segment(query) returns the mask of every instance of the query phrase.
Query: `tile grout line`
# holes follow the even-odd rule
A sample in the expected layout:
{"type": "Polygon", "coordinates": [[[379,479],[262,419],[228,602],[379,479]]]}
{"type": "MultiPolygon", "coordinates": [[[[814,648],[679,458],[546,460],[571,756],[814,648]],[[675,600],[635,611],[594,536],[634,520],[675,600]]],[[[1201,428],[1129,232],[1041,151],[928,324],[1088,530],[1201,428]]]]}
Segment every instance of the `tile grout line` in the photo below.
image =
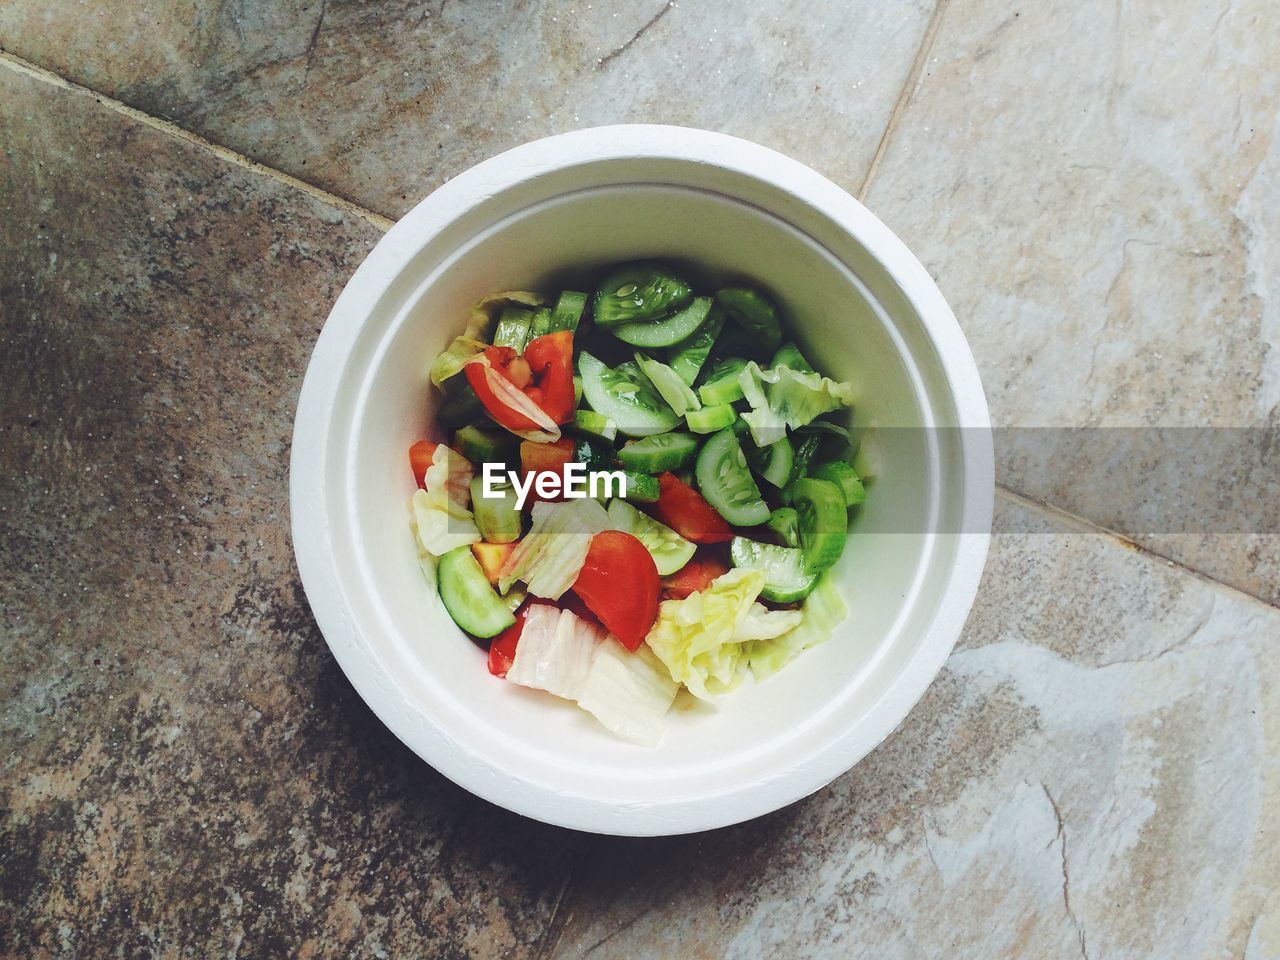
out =
{"type": "MultiPolygon", "coordinates": [[[[80,96],[89,97],[105,108],[161,133],[181,140],[225,162],[257,175],[266,177],[361,219],[385,233],[395,224],[393,220],[326,190],[211,141],[172,122],[148,114],[107,95],[70,80],[6,51],[0,50],[0,63],[17,73],[80,96]]],[[[997,482],[997,490],[1008,499],[1090,531],[1108,536],[1136,552],[1167,562],[1204,581],[1248,598],[1270,609],[1279,609],[1279,605],[1139,544],[1125,535],[1056,506],[1026,495],[997,482]]],[[[907,78],[857,196],[863,202],[907,103],[921,82],[924,65],[933,46],[948,0],[939,0],[907,78]]]]}
{"type": "Polygon", "coordinates": [[[865,203],[872,181],[887,151],[889,143],[910,100],[918,89],[923,79],[924,68],[933,47],[949,0],[938,0],[902,89],[890,115],[889,119],[863,181],[856,195],[859,202],[865,203]]]}
{"type": "Polygon", "coordinates": [[[0,51],[0,64],[19,74],[83,97],[90,97],[107,109],[154,130],[192,145],[224,162],[275,181],[367,222],[384,233],[390,229],[395,221],[324,189],[254,160],[227,147],[217,144],[170,121],[153,116],[97,91],[77,83],[5,51],[0,51]]]}
{"type": "Polygon", "coordinates": [[[588,844],[573,861],[554,907],[546,928],[533,946],[533,960],[550,960],[558,951],[565,929],[572,914],[574,893],[576,892],[578,879],[592,853],[592,847],[588,844]]]}
{"type": "Polygon", "coordinates": [[[996,482],[997,494],[1008,500],[1031,510],[1048,515],[1070,526],[1076,527],[1082,532],[1109,537],[1119,545],[1141,555],[1160,561],[1202,581],[1261,605],[1269,610],[1279,610],[1280,606],[1241,587],[1228,583],[1185,563],[1142,545],[1126,535],[1057,506],[1022,493],[1002,483],[996,482]]]}

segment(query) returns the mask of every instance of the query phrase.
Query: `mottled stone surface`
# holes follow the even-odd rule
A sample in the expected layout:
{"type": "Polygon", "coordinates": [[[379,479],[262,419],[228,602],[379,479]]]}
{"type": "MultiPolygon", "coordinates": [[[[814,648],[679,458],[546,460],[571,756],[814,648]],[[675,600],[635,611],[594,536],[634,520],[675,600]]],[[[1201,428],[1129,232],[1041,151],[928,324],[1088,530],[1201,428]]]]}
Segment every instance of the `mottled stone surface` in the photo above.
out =
{"type": "MultiPolygon", "coordinates": [[[[942,16],[921,83],[906,106],[871,185],[867,203],[892,225],[932,271],[960,320],[980,365],[995,424],[1008,427],[1267,427],[1280,431],[1280,238],[1276,225],[1280,202],[1280,32],[1274,29],[1275,6],[1265,0],[1125,4],[1062,2],[1011,5],[981,0],[951,0],[942,16]]],[[[1118,506],[1145,479],[1139,464],[1106,464],[1084,449],[1071,470],[1045,470],[1043,461],[998,448],[1000,479],[1015,489],[1129,534],[1142,532],[1118,506]]],[[[1142,543],[1273,602],[1280,601],[1280,536],[1219,535],[1210,514],[1196,535],[1141,536],[1142,543]]],[[[1206,506],[1242,471],[1229,461],[1185,464],[1206,506]]],[[[1280,531],[1280,500],[1272,496],[1268,531],[1280,531]]]]}
{"type": "Polygon", "coordinates": [[[858,767],[815,796],[752,823],[695,837],[657,841],[603,840],[594,845],[568,899],[555,957],[794,957],[1097,958],[1245,957],[1251,960],[1280,956],[1280,800],[1280,688],[1272,662],[1280,611],[1004,499],[979,600],[961,642],[943,672],[902,727],[858,767]]]}
{"type": "Polygon", "coordinates": [[[163,115],[237,150],[389,215],[401,214],[442,181],[494,153],[545,135],[586,126],[626,122],[674,123],[730,132],[797,155],[852,189],[860,186],[909,70],[934,5],[929,0],[830,2],[788,0],[763,7],[724,0],[606,2],[602,0],[445,0],[375,3],[346,0],[239,0],[211,5],[193,0],[148,5],[112,0],[85,5],[76,0],[9,0],[0,6],[0,47],[153,114],[163,115]]]}
{"type": "Polygon", "coordinates": [[[288,536],[287,465],[293,409],[307,359],[330,303],[377,235],[371,226],[65,91],[0,67],[0,597],[0,956],[15,957],[527,956],[546,926],[568,873],[578,839],[494,808],[448,783],[401,745],[364,706],[329,655],[300,591],[288,536]]]}

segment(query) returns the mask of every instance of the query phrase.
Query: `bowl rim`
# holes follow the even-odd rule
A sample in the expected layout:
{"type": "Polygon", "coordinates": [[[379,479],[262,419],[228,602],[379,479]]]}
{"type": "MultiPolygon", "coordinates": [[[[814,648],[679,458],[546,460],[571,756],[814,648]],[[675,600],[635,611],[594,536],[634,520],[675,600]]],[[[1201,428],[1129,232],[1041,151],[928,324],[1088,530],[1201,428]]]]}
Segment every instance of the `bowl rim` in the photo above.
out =
{"type": "MultiPolygon", "coordinates": [[[[976,362],[956,318],[925,268],[898,237],[853,196],[806,165],[769,148],[730,135],[686,127],[638,124],[587,128],[532,141],[485,160],[443,184],[406,213],[369,252],[338,297],[317,339],[298,399],[290,457],[291,530],[297,566],[312,612],[334,657],[366,704],[401,741],[446,777],[476,795],[522,815],[569,828],[618,835],[668,835],[712,829],[764,815],[814,792],[857,764],[904,720],[943,666],[961,632],[977,592],[989,544],[995,489],[989,413],[976,362]],[[620,805],[557,791],[489,767],[461,744],[441,736],[427,736],[411,705],[386,696],[398,688],[383,663],[369,654],[356,619],[339,586],[329,526],[315,522],[327,501],[324,466],[339,384],[351,346],[372,310],[412,258],[443,228],[494,195],[567,167],[620,160],[676,161],[721,168],[757,181],[816,211],[859,244],[879,263],[917,314],[942,370],[958,427],[958,435],[965,480],[955,552],[932,619],[901,673],[860,721],[797,770],[731,791],[675,801],[620,805]]],[[[782,217],[808,236],[805,227],[782,217]]]]}

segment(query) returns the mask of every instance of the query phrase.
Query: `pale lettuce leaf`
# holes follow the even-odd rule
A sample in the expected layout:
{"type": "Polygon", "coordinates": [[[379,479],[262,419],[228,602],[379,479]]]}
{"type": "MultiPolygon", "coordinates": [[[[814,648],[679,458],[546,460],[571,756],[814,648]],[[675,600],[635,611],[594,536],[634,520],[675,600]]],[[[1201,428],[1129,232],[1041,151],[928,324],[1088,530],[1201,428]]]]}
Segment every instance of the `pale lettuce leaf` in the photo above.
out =
{"type": "Polygon", "coordinates": [[[815,372],[802,372],[783,365],[764,371],[753,361],[740,372],[738,381],[745,397],[752,409],[742,415],[757,446],[767,446],[785,437],[787,428],[794,429],[809,423],[821,415],[853,404],[853,388],[850,383],[834,381],[815,372]]]}
{"type": "Polygon", "coordinates": [[[433,361],[430,371],[430,379],[435,386],[441,387],[444,381],[460,372],[465,364],[490,344],[493,328],[497,317],[503,307],[511,304],[523,306],[539,306],[545,302],[538,294],[526,291],[507,291],[486,296],[471,308],[466,329],[433,361]]]}
{"type": "Polygon", "coordinates": [[[756,640],[746,645],[745,655],[757,683],[769,678],[802,652],[829,639],[837,625],[848,616],[848,608],[835,581],[828,573],[820,577],[813,590],[806,599],[801,609],[802,619],[795,628],[773,639],[756,640]]]}
{"type": "Polygon", "coordinates": [[[749,641],[773,639],[797,627],[804,617],[800,610],[772,610],[757,602],[751,605],[745,618],[735,634],[734,639],[738,641],[749,641]]]}
{"type": "Polygon", "coordinates": [[[457,547],[469,545],[482,539],[468,504],[470,481],[474,472],[469,461],[443,444],[435,448],[432,463],[424,473],[425,489],[416,490],[411,500],[412,524],[418,543],[422,550],[435,558],[457,547]]]}
{"type": "Polygon", "coordinates": [[[743,643],[736,638],[765,582],[763,572],[748,568],[736,568],[715,579],[707,588],[681,600],[667,600],[660,605],[658,617],[645,642],[667,669],[672,679],[687,686],[700,699],[711,700],[736,688],[744,677],[743,643]]]}
{"type": "Polygon", "coordinates": [[[536,603],[529,607],[513,660],[505,679],[518,684],[542,690],[569,700],[577,700],[582,694],[598,648],[607,634],[600,626],[579,618],[571,612],[546,604],[536,603]]]}
{"type": "Polygon", "coordinates": [[[498,589],[504,593],[516,580],[524,581],[531,595],[552,599],[558,599],[575,582],[585,560],[592,536],[611,527],[606,509],[597,500],[584,498],[557,502],[539,502],[534,505],[530,530],[508,557],[499,573],[498,589]]]}
{"type": "Polygon", "coordinates": [[[578,700],[579,706],[593,714],[597,720],[617,736],[645,746],[656,746],[663,734],[666,715],[680,686],[671,678],[666,668],[643,643],[635,652],[628,652],[613,636],[597,645],[595,657],[578,700]]]}
{"type": "Polygon", "coordinates": [[[637,351],[633,354],[635,362],[645,377],[671,408],[677,416],[683,417],[691,410],[701,410],[701,403],[697,395],[672,367],[637,351]]]}

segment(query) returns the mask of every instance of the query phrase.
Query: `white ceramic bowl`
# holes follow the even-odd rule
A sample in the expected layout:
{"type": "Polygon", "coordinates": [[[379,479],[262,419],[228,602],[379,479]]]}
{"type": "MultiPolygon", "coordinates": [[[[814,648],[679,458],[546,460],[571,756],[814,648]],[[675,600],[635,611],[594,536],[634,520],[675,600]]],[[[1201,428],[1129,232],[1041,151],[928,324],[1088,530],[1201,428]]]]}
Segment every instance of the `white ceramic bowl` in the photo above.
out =
{"type": "Polygon", "coordinates": [[[316,619],[341,667],[373,711],[419,756],[461,786],[512,811],[568,827],[609,834],[660,835],[704,830],[759,816],[815,791],[858,762],[901,722],[943,664],[965,622],[985,561],[994,491],[988,412],[973,357],[948,306],[920,263],[892,233],[852,197],[810,169],[771,150],[721,134],[665,126],[617,126],[584,130],[527,144],[469,169],[418,204],[375,247],[336,302],[318,341],[301,390],[291,462],[292,528],[299,569],[316,619]],[[651,750],[619,742],[574,706],[490,677],[481,650],[456,629],[418,570],[405,507],[414,486],[405,461],[409,443],[432,434],[435,397],[425,374],[430,360],[461,330],[469,305],[488,292],[514,288],[555,289],[564,272],[652,255],[699,263],[709,278],[734,275],[755,279],[777,296],[804,350],[821,370],[857,386],[856,423],[922,429],[880,432],[880,472],[836,572],[852,612],[835,636],[759,687],[743,687],[719,707],[674,711],[662,744],[651,750]]]}

